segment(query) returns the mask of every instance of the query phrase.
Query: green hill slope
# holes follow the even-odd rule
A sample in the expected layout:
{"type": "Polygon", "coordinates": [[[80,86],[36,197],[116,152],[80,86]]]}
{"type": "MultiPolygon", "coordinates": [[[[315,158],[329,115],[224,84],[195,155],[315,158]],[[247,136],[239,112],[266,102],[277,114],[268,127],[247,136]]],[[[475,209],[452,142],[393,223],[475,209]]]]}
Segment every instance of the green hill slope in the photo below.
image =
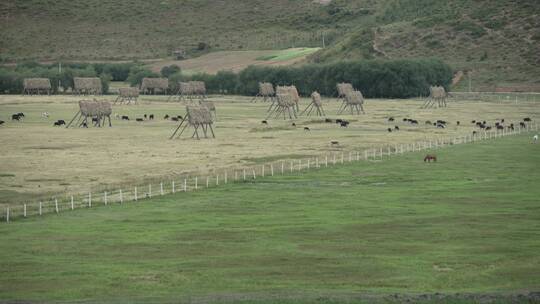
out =
{"type": "Polygon", "coordinates": [[[390,0],[380,6],[375,15],[375,21],[369,25],[360,27],[350,33],[341,41],[319,53],[312,61],[331,61],[354,58],[399,58],[433,56],[441,58],[448,62],[457,70],[472,71],[473,85],[478,89],[492,89],[510,84],[521,83],[524,90],[528,87],[540,88],[540,6],[540,2],[503,0],[493,1],[456,0],[452,1],[425,0],[390,0]]]}
{"type": "Polygon", "coordinates": [[[194,54],[216,50],[252,50],[323,46],[323,37],[326,48],[310,58],[315,62],[326,62],[344,59],[421,57],[428,56],[440,57],[452,64],[456,70],[472,71],[474,89],[494,89],[498,87],[522,85],[524,89],[540,87],[540,16],[540,2],[523,0],[454,0],[450,1],[430,0],[335,0],[326,5],[310,0],[245,1],[183,0],[131,0],[127,1],[79,0],[72,1],[14,0],[0,2],[0,60],[9,61],[27,59],[119,60],[168,57],[174,49],[185,49],[194,54]]]}

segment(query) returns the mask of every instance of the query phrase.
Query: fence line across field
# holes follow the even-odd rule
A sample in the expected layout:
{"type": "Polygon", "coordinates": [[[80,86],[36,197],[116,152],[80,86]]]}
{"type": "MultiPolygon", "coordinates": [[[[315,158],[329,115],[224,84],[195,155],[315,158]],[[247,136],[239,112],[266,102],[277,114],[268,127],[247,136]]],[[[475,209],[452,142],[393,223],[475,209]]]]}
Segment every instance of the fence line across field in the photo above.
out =
{"type": "Polygon", "coordinates": [[[202,178],[205,183],[205,188],[217,187],[224,184],[253,181],[260,177],[290,174],[341,164],[350,163],[356,161],[380,161],[387,157],[399,155],[409,152],[443,148],[447,146],[481,141],[500,138],[505,136],[521,134],[523,132],[538,131],[538,124],[533,126],[529,125],[524,129],[520,128],[510,131],[501,131],[497,130],[480,132],[475,135],[470,134],[448,138],[438,138],[403,144],[386,145],[361,151],[341,151],[295,160],[282,160],[250,167],[238,167],[222,169],[208,175],[183,176],[160,182],[108,190],[90,192],[83,194],[66,194],[54,197],[48,200],[41,200],[36,203],[13,206],[7,206],[0,216],[0,221],[9,222],[17,218],[25,218],[33,216],[41,216],[48,213],[57,213],[71,210],[101,206],[106,206],[114,204],[137,203],[141,200],[173,193],[197,191],[201,188],[198,181],[202,178]]]}

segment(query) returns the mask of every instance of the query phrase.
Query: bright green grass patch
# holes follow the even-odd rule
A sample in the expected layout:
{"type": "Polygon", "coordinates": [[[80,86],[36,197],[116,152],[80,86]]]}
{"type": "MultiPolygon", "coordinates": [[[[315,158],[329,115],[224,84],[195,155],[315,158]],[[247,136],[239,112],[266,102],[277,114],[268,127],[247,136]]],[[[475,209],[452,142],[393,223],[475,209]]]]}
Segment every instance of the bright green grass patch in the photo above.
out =
{"type": "Polygon", "coordinates": [[[321,48],[291,48],[293,49],[289,49],[278,51],[272,54],[261,56],[256,58],[256,60],[263,61],[270,61],[268,60],[277,61],[284,61],[304,56],[306,56],[315,52],[319,50],[321,48]]]}
{"type": "MultiPolygon", "coordinates": [[[[455,146],[437,151],[438,163],[422,163],[423,153],[411,153],[380,162],[362,162],[313,171],[300,175],[260,178],[256,182],[223,186],[199,192],[165,196],[157,199],[44,216],[0,225],[0,270],[0,298],[4,300],[38,300],[42,301],[88,299],[100,302],[159,302],[202,297],[203,302],[216,302],[249,294],[260,302],[293,294],[346,296],[355,293],[385,294],[396,293],[512,292],[522,290],[537,290],[540,286],[540,224],[539,183],[540,145],[531,144],[527,136],[516,136],[479,143],[455,146]]],[[[317,302],[298,299],[290,303],[317,302]]]]}

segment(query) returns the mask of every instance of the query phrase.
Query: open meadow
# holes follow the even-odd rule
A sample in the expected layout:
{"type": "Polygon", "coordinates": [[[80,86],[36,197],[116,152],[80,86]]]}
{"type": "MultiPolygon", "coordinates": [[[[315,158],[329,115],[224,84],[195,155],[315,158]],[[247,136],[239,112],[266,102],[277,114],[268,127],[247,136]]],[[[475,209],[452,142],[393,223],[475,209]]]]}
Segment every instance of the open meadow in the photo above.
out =
{"type": "Polygon", "coordinates": [[[262,178],[244,183],[236,183],[197,192],[179,193],[141,201],[29,218],[0,224],[0,270],[0,301],[36,302],[121,303],[399,303],[407,302],[444,303],[537,303],[539,296],[528,292],[538,290],[540,283],[540,227],[539,182],[540,144],[532,144],[529,133],[485,141],[448,147],[436,151],[439,160],[435,163],[421,162],[425,152],[412,152],[382,161],[355,162],[297,174],[262,178]],[[516,297],[517,292],[528,297],[516,297]]]}
{"type": "MultiPolygon", "coordinates": [[[[420,109],[423,100],[367,100],[365,115],[335,115],[340,103],[334,99],[323,99],[327,117],[347,119],[351,123],[346,129],[334,123],[325,123],[322,117],[301,117],[292,121],[280,119],[268,119],[268,125],[261,124],[269,104],[260,102],[250,103],[251,97],[235,96],[210,96],[217,109],[217,121],[214,127],[216,139],[190,139],[192,132],[186,131],[187,138],[168,140],[178,122],[163,119],[165,115],[185,115],[185,103],[166,102],[166,96],[142,96],[137,105],[114,105],[113,114],[130,116],[129,122],[113,118],[113,128],[75,128],[53,127],[53,122],[59,119],[70,120],[78,110],[77,102],[82,97],[70,96],[27,96],[1,95],[0,100],[0,119],[7,122],[0,126],[0,204],[16,204],[62,193],[83,193],[93,189],[104,189],[144,182],[166,180],[173,177],[207,174],[223,168],[238,168],[275,160],[296,159],[336,152],[367,149],[373,147],[386,146],[391,147],[416,141],[467,135],[478,129],[470,120],[486,120],[491,126],[499,119],[505,119],[507,125],[512,122],[517,125],[525,117],[540,118],[540,107],[534,102],[502,102],[453,101],[444,109],[420,109]],[[448,121],[448,127],[444,129],[425,124],[426,119],[434,122],[438,119],[448,121]],[[25,118],[19,122],[9,120],[12,113],[25,112],[25,118]],[[154,114],[156,119],[137,122],[134,118],[142,118],[144,114],[154,114]],[[419,125],[402,122],[403,117],[419,120],[419,125]],[[41,118],[41,112],[48,112],[51,117],[41,118]],[[399,127],[399,131],[388,132],[387,128],[399,127]],[[395,117],[395,122],[388,122],[388,117],[395,117]],[[330,141],[338,141],[340,145],[331,145],[330,141]]],[[[309,104],[309,99],[301,99],[301,110],[309,104]]],[[[114,100],[117,96],[101,96],[100,100],[114,100]]]]}

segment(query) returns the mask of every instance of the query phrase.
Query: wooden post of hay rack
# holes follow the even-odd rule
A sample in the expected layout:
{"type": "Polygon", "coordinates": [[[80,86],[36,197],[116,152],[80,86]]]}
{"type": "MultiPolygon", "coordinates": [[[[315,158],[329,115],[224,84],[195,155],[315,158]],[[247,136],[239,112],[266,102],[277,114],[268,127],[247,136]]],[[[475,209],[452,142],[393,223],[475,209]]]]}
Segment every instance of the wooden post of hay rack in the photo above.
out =
{"type": "Polygon", "coordinates": [[[37,94],[35,95],[40,95],[43,93],[47,93],[45,94],[50,95],[52,88],[51,84],[50,79],[46,78],[25,78],[23,81],[23,95],[25,94],[32,95],[37,94]]]}
{"type": "Polygon", "coordinates": [[[421,107],[423,109],[432,108],[437,106],[440,107],[445,107],[447,106],[446,99],[448,94],[446,92],[443,86],[430,86],[430,94],[424,103],[421,107]]]}
{"type": "Polygon", "coordinates": [[[299,114],[302,115],[305,113],[309,117],[311,114],[314,109],[315,111],[316,116],[326,116],[322,105],[321,96],[318,92],[314,91],[311,95],[311,103],[299,114]]]}
{"type": "Polygon", "coordinates": [[[140,86],[140,90],[142,94],[151,94],[153,95],[157,93],[161,93],[166,94],[168,90],[169,86],[169,82],[167,78],[150,78],[144,77],[146,78],[143,78],[140,86]]]}
{"type": "Polygon", "coordinates": [[[73,94],[78,95],[102,95],[102,86],[100,78],[94,77],[74,77],[73,81],[74,83],[73,94]]]}
{"type": "Polygon", "coordinates": [[[350,115],[354,115],[356,111],[356,114],[359,115],[361,111],[364,115],[365,113],[363,106],[364,102],[364,98],[361,92],[359,91],[348,91],[346,92],[345,93],[345,97],[337,113],[338,115],[341,114],[348,109],[350,110],[350,115]]]}
{"type": "Polygon", "coordinates": [[[121,104],[125,102],[126,105],[132,104],[130,103],[136,104],[139,96],[139,89],[134,87],[127,87],[123,88],[118,88],[119,94],[118,96],[113,103],[114,104],[118,103],[121,104]]]}
{"type": "Polygon", "coordinates": [[[269,100],[273,103],[275,95],[275,91],[272,83],[263,82],[259,82],[259,91],[257,94],[250,102],[256,102],[258,98],[262,98],[263,100],[261,101],[265,102],[269,100]]]}
{"type": "Polygon", "coordinates": [[[193,127],[194,132],[191,138],[196,137],[199,141],[199,129],[203,131],[205,139],[209,137],[207,131],[210,130],[212,137],[215,138],[215,136],[212,125],[213,125],[213,118],[211,114],[209,109],[205,107],[187,105],[186,108],[187,112],[186,114],[169,139],[172,139],[176,136],[178,138],[180,137],[188,126],[193,127]],[[178,133],[179,129],[181,133],[178,133]],[[181,129],[182,125],[184,127],[181,129]]]}

